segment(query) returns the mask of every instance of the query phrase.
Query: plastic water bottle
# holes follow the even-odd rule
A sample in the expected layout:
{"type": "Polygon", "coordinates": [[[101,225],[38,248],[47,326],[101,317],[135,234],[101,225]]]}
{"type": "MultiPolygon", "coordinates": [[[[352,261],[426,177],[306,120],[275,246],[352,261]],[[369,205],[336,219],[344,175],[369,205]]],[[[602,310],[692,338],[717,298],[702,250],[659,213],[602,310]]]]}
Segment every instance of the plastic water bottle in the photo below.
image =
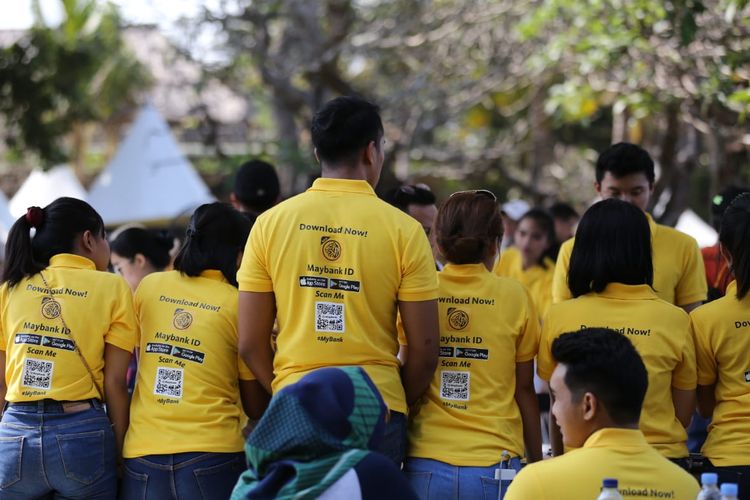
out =
{"type": "Polygon", "coordinates": [[[721,500],[737,500],[738,489],[738,485],[734,483],[723,483],[720,488],[721,500]]]}
{"type": "Polygon", "coordinates": [[[601,492],[597,499],[598,500],[623,500],[623,497],[619,493],[618,488],[618,479],[610,478],[603,479],[601,492]]]}
{"type": "Polygon", "coordinates": [[[718,477],[716,473],[703,473],[701,476],[701,482],[702,488],[695,500],[720,500],[721,494],[718,485],[718,477]]]}

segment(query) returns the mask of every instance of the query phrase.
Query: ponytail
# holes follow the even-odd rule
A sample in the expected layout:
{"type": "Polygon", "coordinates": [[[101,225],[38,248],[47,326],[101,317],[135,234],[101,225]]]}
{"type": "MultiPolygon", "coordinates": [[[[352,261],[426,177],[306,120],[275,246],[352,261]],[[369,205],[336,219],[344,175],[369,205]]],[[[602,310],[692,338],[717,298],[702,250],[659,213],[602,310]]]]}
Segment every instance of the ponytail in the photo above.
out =
{"type": "Polygon", "coordinates": [[[743,299],[750,290],[750,193],[743,193],[736,197],[726,210],[722,218],[719,241],[732,258],[732,267],[737,283],[737,299],[743,299]]]}
{"type": "Polygon", "coordinates": [[[30,207],[25,215],[19,217],[10,229],[5,248],[5,261],[2,278],[2,282],[8,282],[10,286],[14,286],[25,276],[31,276],[45,269],[50,262],[39,262],[34,259],[32,247],[31,229],[39,230],[43,222],[43,209],[36,207],[30,207]],[[42,214],[35,217],[32,213],[42,214]]]}

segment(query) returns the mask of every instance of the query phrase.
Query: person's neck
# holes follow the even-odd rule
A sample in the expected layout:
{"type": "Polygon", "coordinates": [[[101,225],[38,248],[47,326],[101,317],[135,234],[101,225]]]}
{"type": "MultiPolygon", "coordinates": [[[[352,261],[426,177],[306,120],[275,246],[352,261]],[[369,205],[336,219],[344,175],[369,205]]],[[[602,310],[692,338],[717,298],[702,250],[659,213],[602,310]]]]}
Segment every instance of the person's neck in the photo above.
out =
{"type": "Polygon", "coordinates": [[[321,177],[326,178],[350,180],[358,180],[367,181],[367,172],[364,165],[358,164],[352,166],[346,165],[338,165],[322,164],[321,177]]]}

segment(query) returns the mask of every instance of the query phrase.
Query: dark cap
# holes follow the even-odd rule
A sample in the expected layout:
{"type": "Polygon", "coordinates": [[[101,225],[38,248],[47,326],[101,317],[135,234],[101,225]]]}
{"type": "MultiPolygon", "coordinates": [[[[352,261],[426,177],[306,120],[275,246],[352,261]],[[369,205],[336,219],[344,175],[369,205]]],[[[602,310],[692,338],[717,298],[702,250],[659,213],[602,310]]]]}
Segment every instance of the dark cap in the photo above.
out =
{"type": "Polygon", "coordinates": [[[243,205],[260,213],[272,207],[278,199],[280,192],[279,180],[276,171],[272,165],[266,162],[259,160],[252,160],[243,164],[239,169],[236,175],[234,189],[234,193],[236,197],[243,205]]]}

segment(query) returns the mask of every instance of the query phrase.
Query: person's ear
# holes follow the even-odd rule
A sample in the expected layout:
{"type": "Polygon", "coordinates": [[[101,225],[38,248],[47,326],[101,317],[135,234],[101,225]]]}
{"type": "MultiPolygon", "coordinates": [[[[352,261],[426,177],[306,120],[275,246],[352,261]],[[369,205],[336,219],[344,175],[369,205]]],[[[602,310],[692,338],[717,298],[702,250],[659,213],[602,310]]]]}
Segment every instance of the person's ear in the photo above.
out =
{"type": "Polygon", "coordinates": [[[594,181],[594,188],[596,193],[600,196],[601,196],[601,186],[600,182],[596,181],[594,181]]]}
{"type": "Polygon", "coordinates": [[[93,234],[90,230],[85,230],[81,236],[81,246],[84,251],[89,254],[94,252],[95,244],[95,238],[93,234]]]}
{"type": "Polygon", "coordinates": [[[136,267],[140,269],[142,269],[146,266],[147,262],[147,260],[143,254],[139,253],[137,253],[133,258],[133,262],[136,267]]]}
{"type": "Polygon", "coordinates": [[[598,413],[598,400],[595,395],[587,391],[583,396],[581,402],[581,406],[582,416],[585,421],[593,421],[596,417],[598,413]]]}
{"type": "Polygon", "coordinates": [[[315,147],[313,151],[315,159],[318,164],[320,164],[320,159],[317,151],[317,147],[316,149],[315,147]]]}
{"type": "Polygon", "coordinates": [[[370,141],[365,149],[364,154],[364,158],[365,162],[370,165],[377,165],[377,163],[379,152],[376,145],[375,141],[370,141]]]}

